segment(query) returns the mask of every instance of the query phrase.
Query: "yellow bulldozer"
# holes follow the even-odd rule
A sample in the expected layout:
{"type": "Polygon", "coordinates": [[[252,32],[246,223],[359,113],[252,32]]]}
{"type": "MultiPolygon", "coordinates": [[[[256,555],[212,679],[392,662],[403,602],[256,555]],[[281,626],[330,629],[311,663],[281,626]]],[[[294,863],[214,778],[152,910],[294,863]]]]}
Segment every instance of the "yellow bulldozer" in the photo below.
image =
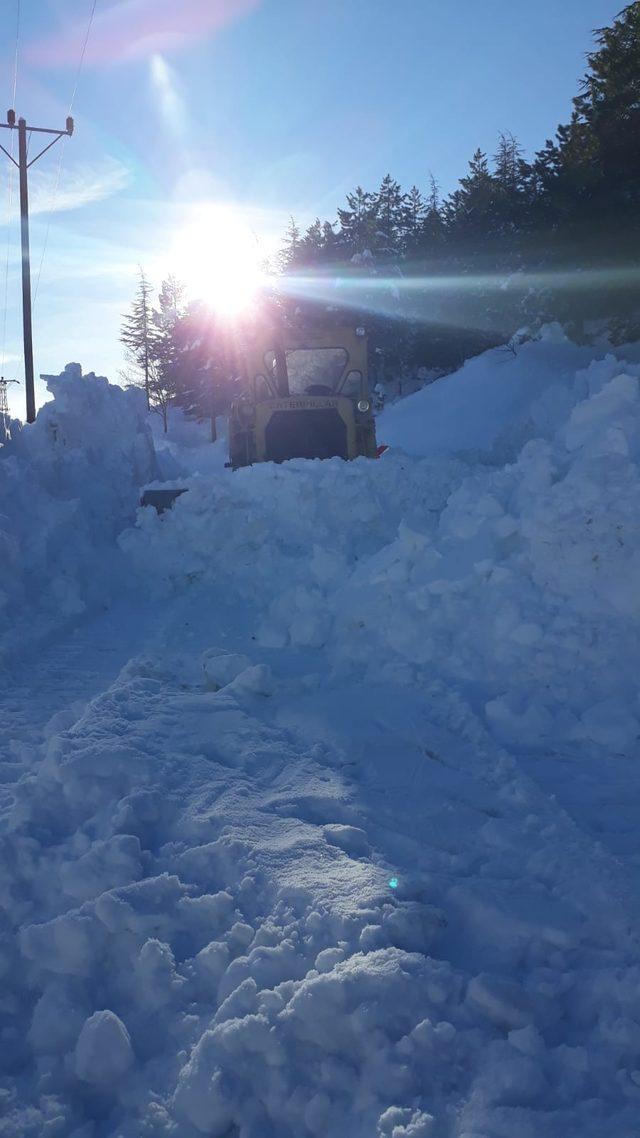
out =
{"type": "Polygon", "coordinates": [[[246,335],[240,354],[242,371],[241,394],[232,402],[229,418],[229,465],[234,469],[265,461],[282,462],[292,458],[320,459],[339,457],[348,460],[361,456],[372,458],[377,456],[375,425],[368,388],[367,343],[364,328],[339,328],[302,330],[286,329],[276,323],[267,328],[263,326],[246,335]]]}

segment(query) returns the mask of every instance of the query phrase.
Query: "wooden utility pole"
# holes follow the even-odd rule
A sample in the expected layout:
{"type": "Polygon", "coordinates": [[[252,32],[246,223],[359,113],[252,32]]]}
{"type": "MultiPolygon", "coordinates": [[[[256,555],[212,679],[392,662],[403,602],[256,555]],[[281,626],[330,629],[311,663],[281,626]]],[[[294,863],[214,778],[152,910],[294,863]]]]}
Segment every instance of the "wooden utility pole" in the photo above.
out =
{"type": "Polygon", "coordinates": [[[22,297],[23,331],[27,423],[32,423],[36,418],[33,355],[32,314],[28,203],[28,169],[63,136],[72,136],[74,128],[73,117],[67,117],[65,130],[59,130],[27,126],[25,118],[19,118],[16,124],[16,114],[14,110],[8,110],[6,123],[0,123],[1,128],[18,131],[18,162],[11,153],[0,144],[0,149],[19,170],[22,268],[22,297]],[[28,149],[27,132],[55,136],[30,161],[28,158],[28,149]]]}

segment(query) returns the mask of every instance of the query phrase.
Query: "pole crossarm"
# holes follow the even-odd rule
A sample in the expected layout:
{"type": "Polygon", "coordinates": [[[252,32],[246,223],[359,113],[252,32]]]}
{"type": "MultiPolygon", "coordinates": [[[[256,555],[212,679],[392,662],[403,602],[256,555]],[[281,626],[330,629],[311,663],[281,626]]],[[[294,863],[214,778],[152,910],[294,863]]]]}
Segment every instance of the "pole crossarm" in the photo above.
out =
{"type": "MultiPolygon", "coordinates": [[[[68,116],[66,128],[62,129],[31,127],[25,123],[25,129],[30,133],[40,133],[54,136],[52,139],[35,157],[28,161],[27,168],[31,166],[61,138],[66,136],[70,137],[73,133],[74,127],[73,119],[68,116]]],[[[9,111],[9,116],[13,116],[12,120],[5,123],[0,123],[0,128],[11,130],[20,130],[19,122],[14,121],[13,112],[9,111]]],[[[0,148],[18,169],[19,164],[5,147],[0,144],[0,148]]]]}
{"type": "MultiPolygon", "coordinates": [[[[54,134],[59,136],[64,135],[73,135],[73,126],[64,129],[46,128],[39,128],[26,125],[26,130],[32,133],[54,134]]],[[[4,129],[15,130],[19,129],[18,124],[0,123],[0,128],[4,129]]]]}

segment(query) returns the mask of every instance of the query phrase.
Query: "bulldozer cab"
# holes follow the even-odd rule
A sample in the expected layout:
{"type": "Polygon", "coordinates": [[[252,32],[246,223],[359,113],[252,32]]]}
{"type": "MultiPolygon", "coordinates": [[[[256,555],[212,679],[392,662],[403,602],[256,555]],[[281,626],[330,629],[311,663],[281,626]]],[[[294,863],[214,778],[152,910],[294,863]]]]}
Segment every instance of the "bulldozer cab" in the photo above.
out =
{"type": "Polygon", "coordinates": [[[281,462],[294,458],[323,458],[338,457],[348,460],[359,456],[376,457],[375,426],[368,392],[367,347],[364,329],[337,328],[299,332],[274,327],[254,334],[244,346],[243,393],[232,405],[229,425],[230,465],[235,468],[263,461],[281,462]]]}

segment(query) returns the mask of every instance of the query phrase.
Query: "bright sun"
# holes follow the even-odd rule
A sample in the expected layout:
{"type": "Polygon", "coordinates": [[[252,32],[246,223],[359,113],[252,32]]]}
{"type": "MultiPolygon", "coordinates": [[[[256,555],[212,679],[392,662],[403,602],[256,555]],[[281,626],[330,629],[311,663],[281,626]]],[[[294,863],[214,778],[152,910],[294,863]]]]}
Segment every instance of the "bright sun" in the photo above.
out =
{"type": "Polygon", "coordinates": [[[175,272],[193,298],[202,299],[221,315],[229,317],[239,316],[251,308],[257,297],[264,278],[260,268],[261,254],[255,235],[231,209],[212,205],[198,208],[185,228],[179,233],[174,256],[175,272]]]}

